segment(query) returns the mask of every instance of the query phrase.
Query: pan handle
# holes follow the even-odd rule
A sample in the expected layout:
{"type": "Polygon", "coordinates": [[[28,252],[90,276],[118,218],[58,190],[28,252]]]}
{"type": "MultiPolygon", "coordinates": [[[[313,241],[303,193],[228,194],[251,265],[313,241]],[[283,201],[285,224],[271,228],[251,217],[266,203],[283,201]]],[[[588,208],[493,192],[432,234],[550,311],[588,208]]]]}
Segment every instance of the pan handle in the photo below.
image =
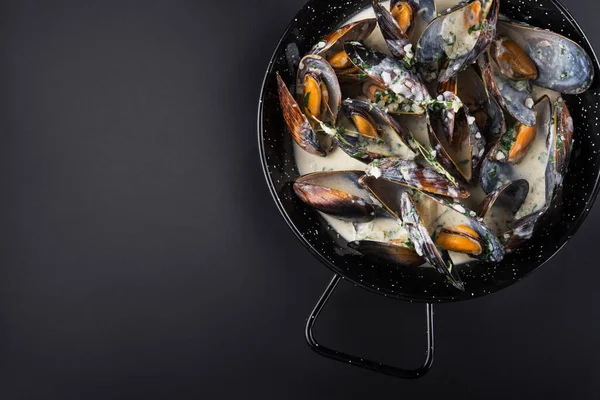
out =
{"type": "Polygon", "coordinates": [[[331,349],[320,344],[315,339],[313,333],[313,328],[316,320],[339,282],[343,278],[339,275],[335,274],[313,309],[307,321],[305,329],[305,336],[308,343],[312,349],[321,355],[335,360],[349,363],[353,365],[396,377],[408,379],[420,378],[428,372],[433,362],[434,348],[433,317],[433,304],[426,304],[427,332],[427,349],[425,361],[421,367],[412,370],[402,369],[341,352],[336,350],[331,349]]]}

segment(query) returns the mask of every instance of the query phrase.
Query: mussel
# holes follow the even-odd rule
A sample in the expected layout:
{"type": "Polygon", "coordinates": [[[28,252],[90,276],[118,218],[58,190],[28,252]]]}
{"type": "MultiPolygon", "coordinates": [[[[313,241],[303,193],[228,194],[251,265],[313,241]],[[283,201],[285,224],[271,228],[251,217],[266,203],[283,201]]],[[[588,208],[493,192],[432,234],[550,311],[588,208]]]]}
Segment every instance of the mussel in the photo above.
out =
{"type": "Polygon", "coordinates": [[[372,6],[376,16],[381,32],[392,55],[404,62],[406,66],[410,66],[414,57],[411,44],[408,35],[407,31],[412,25],[414,18],[412,7],[406,3],[402,3],[398,2],[392,10],[395,14],[390,13],[378,0],[372,0],[372,6]]]}
{"type": "Polygon", "coordinates": [[[451,107],[445,107],[439,108],[435,105],[429,107],[427,116],[428,120],[429,140],[436,153],[436,158],[453,176],[466,182],[470,182],[477,175],[480,160],[484,154],[485,140],[477,128],[475,117],[471,116],[468,109],[454,93],[446,92],[437,98],[442,102],[456,104],[451,107]]]}
{"type": "Polygon", "coordinates": [[[301,104],[304,113],[313,124],[323,122],[335,125],[338,113],[341,107],[341,90],[335,72],[326,60],[319,56],[315,55],[308,55],[300,60],[297,76],[296,89],[297,100],[301,104]]]}
{"type": "Polygon", "coordinates": [[[298,177],[293,186],[294,192],[304,203],[322,212],[344,220],[356,222],[368,222],[374,219],[379,206],[373,202],[369,193],[358,182],[359,178],[363,175],[361,171],[327,171],[312,173],[298,177]]]}
{"type": "Polygon", "coordinates": [[[451,284],[459,290],[464,291],[465,289],[464,284],[457,270],[454,266],[449,254],[447,250],[439,249],[433,241],[430,234],[425,225],[411,196],[406,191],[401,193],[401,203],[400,207],[402,221],[415,248],[416,253],[423,257],[426,261],[444,275],[451,284]]]}
{"type": "Polygon", "coordinates": [[[283,116],[290,133],[294,141],[304,150],[312,154],[325,157],[326,153],[321,144],[317,135],[310,124],[308,119],[304,114],[292,95],[289,91],[285,83],[279,74],[277,74],[277,79],[279,98],[283,116]]]}
{"type": "Polygon", "coordinates": [[[554,185],[560,186],[567,171],[571,153],[574,143],[574,128],[573,121],[566,103],[562,98],[558,98],[554,105],[553,118],[553,126],[556,131],[555,138],[556,142],[554,148],[555,152],[554,177],[554,185]]]}
{"type": "Polygon", "coordinates": [[[349,247],[361,253],[365,256],[371,259],[387,265],[399,266],[416,267],[423,264],[425,260],[415,252],[410,241],[406,240],[395,240],[387,242],[368,240],[358,240],[347,243],[349,247]]]}
{"type": "Polygon", "coordinates": [[[536,79],[538,75],[537,67],[531,59],[519,45],[511,39],[501,36],[493,41],[491,45],[491,57],[498,67],[501,73],[506,77],[514,81],[518,81],[536,79]]]}
{"type": "Polygon", "coordinates": [[[380,158],[396,156],[406,159],[414,159],[416,155],[414,148],[414,137],[386,112],[376,105],[360,100],[347,99],[343,101],[342,107],[351,129],[339,129],[333,139],[339,148],[354,158],[367,163],[380,158]]]}
{"type": "Polygon", "coordinates": [[[588,89],[593,81],[594,69],[591,59],[581,46],[562,35],[526,24],[505,19],[498,22],[498,33],[513,40],[529,57],[535,65],[538,74],[533,81],[535,85],[554,90],[564,94],[578,94],[588,89]]]}
{"type": "Polygon", "coordinates": [[[500,105],[504,109],[513,117],[524,125],[531,126],[536,125],[536,118],[533,109],[534,102],[532,92],[532,87],[530,81],[514,81],[503,75],[496,63],[492,61],[489,52],[486,52],[476,61],[486,88],[491,95],[500,105]]]}
{"type": "Polygon", "coordinates": [[[418,75],[395,59],[376,50],[367,48],[359,42],[345,42],[344,48],[354,64],[372,80],[383,92],[376,89],[372,92],[374,96],[380,96],[379,100],[370,98],[390,112],[395,113],[422,114],[425,110],[423,105],[430,99],[428,91],[418,75]]]}
{"type": "Polygon", "coordinates": [[[343,42],[353,40],[362,41],[370,35],[377,25],[376,19],[369,18],[347,24],[329,33],[313,46],[309,53],[322,56],[328,61],[333,68],[340,79],[343,80],[358,81],[367,77],[359,71],[352,63],[343,48],[343,42]]]}
{"type": "Polygon", "coordinates": [[[487,195],[480,205],[477,215],[484,220],[486,224],[496,236],[502,238],[504,234],[511,230],[515,217],[521,208],[529,192],[529,184],[527,180],[523,179],[519,179],[514,181],[509,182],[487,195]]]}
{"type": "Polygon", "coordinates": [[[385,158],[371,162],[366,171],[366,175],[390,181],[410,188],[453,198],[465,198],[469,196],[468,190],[462,185],[453,183],[445,177],[429,167],[422,166],[414,161],[395,158],[385,158]]]}
{"type": "MultiPolygon", "coordinates": [[[[497,102],[487,91],[481,78],[474,68],[469,67],[458,75],[454,80],[456,83],[456,90],[455,92],[465,106],[467,106],[470,113],[474,118],[479,131],[484,137],[487,143],[493,143],[498,138],[505,128],[505,118],[501,108],[497,102]]],[[[447,82],[452,82],[452,79],[447,82]]]]}
{"type": "MultiPolygon", "coordinates": [[[[531,168],[530,164],[522,161],[526,158],[534,162],[543,163],[548,170],[550,163],[554,163],[554,157],[551,153],[552,139],[554,135],[551,125],[552,112],[551,103],[548,97],[544,95],[533,107],[537,124],[533,127],[528,127],[517,121],[507,130],[484,158],[481,168],[480,182],[484,192],[489,193],[514,180],[527,176],[531,168]]],[[[538,194],[535,204],[538,209],[545,205],[545,200],[536,184],[536,190],[538,194]]],[[[545,176],[539,176],[539,185],[545,186],[545,176]]]]}
{"type": "Polygon", "coordinates": [[[437,18],[428,26],[419,40],[415,57],[419,70],[425,81],[430,82],[436,79],[443,82],[449,80],[476,60],[479,56],[488,46],[495,35],[499,6],[499,0],[473,0],[466,3],[461,3],[455,8],[437,18]]]}
{"type": "Polygon", "coordinates": [[[436,16],[436,6],[434,0],[392,0],[390,3],[390,10],[391,14],[404,33],[410,34],[415,27],[417,22],[421,22],[428,25],[436,16]]]}
{"type": "Polygon", "coordinates": [[[335,73],[327,61],[318,55],[308,55],[300,60],[296,83],[296,100],[292,95],[281,76],[277,74],[278,93],[283,116],[293,139],[302,149],[314,155],[325,156],[326,152],[316,132],[322,130],[322,124],[335,125],[341,104],[341,90],[335,73]]]}
{"type": "Polygon", "coordinates": [[[501,261],[504,255],[503,247],[499,240],[487,226],[477,216],[476,212],[450,199],[429,193],[420,192],[429,201],[433,201],[437,203],[441,210],[438,217],[433,223],[431,227],[436,244],[441,248],[450,251],[466,254],[472,258],[487,262],[497,262],[501,261]]]}
{"type": "Polygon", "coordinates": [[[536,138],[537,126],[528,126],[517,121],[510,126],[502,136],[499,143],[491,150],[489,157],[499,161],[505,161],[511,164],[519,163],[525,156],[536,138]]]}

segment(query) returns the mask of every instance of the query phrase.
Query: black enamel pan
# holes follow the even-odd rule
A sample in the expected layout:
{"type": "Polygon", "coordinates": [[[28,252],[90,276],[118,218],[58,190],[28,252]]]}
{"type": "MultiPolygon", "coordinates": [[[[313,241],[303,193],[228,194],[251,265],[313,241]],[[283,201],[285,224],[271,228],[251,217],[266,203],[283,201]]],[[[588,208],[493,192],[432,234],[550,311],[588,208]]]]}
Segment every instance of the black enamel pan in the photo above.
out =
{"type": "Polygon", "coordinates": [[[326,33],[341,25],[345,20],[372,4],[370,0],[311,0],[300,10],[283,35],[268,66],[261,94],[258,117],[258,137],[261,160],[270,191],[283,217],[301,242],[324,264],[336,273],[310,316],[306,328],[307,339],[312,348],[326,356],[396,376],[408,378],[422,376],[429,368],[433,359],[432,304],[471,299],[492,293],[515,283],[532,273],[553,257],[573,236],[591,208],[597,195],[600,169],[600,154],[593,150],[600,148],[600,130],[598,126],[600,85],[599,81],[600,71],[598,61],[584,33],[566,9],[557,0],[501,0],[501,12],[510,18],[561,33],[580,44],[594,61],[595,79],[590,89],[582,94],[562,96],[570,106],[575,128],[575,141],[568,174],[564,180],[563,196],[560,201],[556,201],[538,223],[533,238],[515,252],[508,254],[500,264],[493,265],[476,262],[458,267],[467,290],[460,292],[435,274],[424,277],[420,269],[382,267],[348,249],[346,242],[339,238],[320,215],[300,201],[293,193],[291,184],[299,175],[294,159],[292,140],[286,129],[279,105],[275,74],[277,70],[289,86],[294,82],[298,55],[303,55],[326,33]],[[316,343],[311,332],[314,321],[338,282],[342,278],[373,292],[395,298],[426,303],[428,341],[427,358],[422,367],[415,370],[403,370],[332,350],[316,343]]]}

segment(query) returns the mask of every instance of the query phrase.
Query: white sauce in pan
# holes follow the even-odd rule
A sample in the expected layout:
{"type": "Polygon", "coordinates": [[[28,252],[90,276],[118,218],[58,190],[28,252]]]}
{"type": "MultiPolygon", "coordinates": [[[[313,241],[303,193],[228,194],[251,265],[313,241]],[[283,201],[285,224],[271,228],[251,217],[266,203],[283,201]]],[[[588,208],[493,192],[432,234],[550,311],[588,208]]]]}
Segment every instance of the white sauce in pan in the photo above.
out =
{"type": "MultiPolygon", "coordinates": [[[[341,237],[348,241],[367,239],[381,241],[388,241],[407,238],[407,234],[398,221],[387,218],[378,218],[368,223],[351,223],[320,213],[323,217],[341,237]]],[[[530,184],[530,192],[520,212],[523,216],[543,207],[545,186],[544,177],[544,166],[541,160],[545,153],[545,137],[540,134],[519,166],[519,177],[527,179],[530,184]]],[[[349,156],[337,147],[325,157],[320,157],[309,154],[294,143],[295,158],[300,175],[318,171],[345,170],[365,170],[367,165],[349,156]]],[[[455,226],[464,222],[463,216],[459,212],[439,210],[442,208],[431,201],[424,200],[418,205],[421,215],[432,230],[439,226],[455,226]]],[[[398,116],[399,123],[412,132],[416,139],[424,144],[428,143],[425,117],[398,116]]],[[[368,46],[390,55],[379,29],[377,27],[372,34],[364,43],[368,46]]],[[[463,201],[466,207],[476,210],[485,194],[478,188],[470,188],[471,197],[463,201]]],[[[546,89],[534,88],[534,100],[548,94],[552,102],[557,98],[557,94],[546,89]]],[[[375,17],[372,8],[369,7],[346,22],[375,17]]],[[[459,0],[437,0],[438,10],[444,10],[458,4],[459,0]]],[[[410,38],[414,48],[424,26],[418,23],[410,38]]],[[[466,255],[450,252],[452,258],[457,265],[471,260],[466,255]]],[[[491,229],[505,225],[502,219],[506,217],[498,214],[498,222],[492,219],[488,221],[491,229]]],[[[383,2],[384,6],[389,8],[389,2],[383,2]]]]}

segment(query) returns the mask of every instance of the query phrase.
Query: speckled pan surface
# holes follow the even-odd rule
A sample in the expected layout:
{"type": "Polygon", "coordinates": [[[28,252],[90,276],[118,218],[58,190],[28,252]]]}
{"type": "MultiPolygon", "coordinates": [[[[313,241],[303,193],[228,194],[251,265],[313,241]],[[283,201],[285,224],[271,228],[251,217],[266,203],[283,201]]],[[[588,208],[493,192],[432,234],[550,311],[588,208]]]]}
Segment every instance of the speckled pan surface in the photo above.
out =
{"type": "Polygon", "coordinates": [[[319,214],[296,198],[292,190],[292,183],[299,176],[294,160],[292,140],[286,129],[278,101],[275,72],[279,72],[291,89],[295,78],[295,68],[300,56],[306,53],[321,36],[339,26],[347,19],[371,4],[370,0],[310,0],[298,13],[284,34],[267,69],[259,106],[258,125],[259,147],[267,181],[276,203],[291,229],[312,253],[331,269],[360,286],[387,296],[416,301],[441,302],[464,300],[488,294],[515,283],[537,269],[554,255],[574,234],[587,215],[597,195],[600,169],[600,90],[598,61],[584,34],[569,13],[555,0],[502,0],[501,12],[511,18],[560,33],[583,46],[594,62],[595,78],[591,88],[582,94],[563,96],[570,108],[575,123],[575,142],[569,169],[561,193],[539,223],[533,238],[523,247],[509,255],[499,264],[471,263],[459,266],[466,290],[463,294],[451,286],[432,268],[393,268],[381,266],[353,252],[319,214]]]}

